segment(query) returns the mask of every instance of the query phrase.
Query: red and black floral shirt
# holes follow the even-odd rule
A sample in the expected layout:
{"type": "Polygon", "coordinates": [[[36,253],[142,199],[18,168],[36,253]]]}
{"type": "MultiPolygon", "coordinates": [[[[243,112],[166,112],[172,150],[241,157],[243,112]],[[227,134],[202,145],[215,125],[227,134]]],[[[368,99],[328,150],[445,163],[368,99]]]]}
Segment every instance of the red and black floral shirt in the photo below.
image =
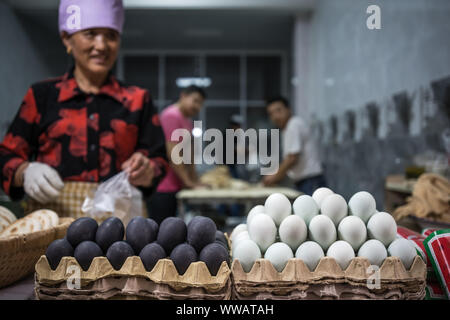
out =
{"type": "Polygon", "coordinates": [[[23,188],[16,188],[12,186],[13,177],[16,170],[24,161],[37,161],[55,168],[64,181],[101,182],[120,172],[122,164],[135,152],[140,152],[149,157],[157,173],[152,188],[140,188],[145,195],[149,195],[166,172],[168,164],[167,160],[164,135],[159,122],[157,111],[153,105],[148,91],[134,86],[126,86],[119,82],[114,76],[110,75],[98,94],[86,94],[80,90],[74,77],[73,69],[62,77],[34,84],[29,89],[18,112],[0,146],[0,175],[2,188],[14,200],[24,197],[23,188]]]}

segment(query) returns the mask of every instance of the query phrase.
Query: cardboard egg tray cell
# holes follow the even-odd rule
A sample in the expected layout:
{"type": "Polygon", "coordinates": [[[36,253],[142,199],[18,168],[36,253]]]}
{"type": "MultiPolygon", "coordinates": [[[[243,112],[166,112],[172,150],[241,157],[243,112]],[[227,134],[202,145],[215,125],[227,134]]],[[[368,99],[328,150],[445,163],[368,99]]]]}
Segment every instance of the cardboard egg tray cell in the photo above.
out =
{"type": "Polygon", "coordinates": [[[80,300],[103,299],[175,299],[179,300],[188,299],[230,300],[231,296],[231,285],[230,270],[226,262],[223,262],[216,276],[212,276],[204,262],[198,262],[192,263],[183,275],[179,275],[172,261],[168,259],[161,259],[150,272],[146,271],[142,262],[138,256],[129,257],[120,270],[114,270],[106,257],[95,257],[87,271],[82,270],[75,258],[71,257],[63,257],[55,270],[51,270],[46,256],[41,256],[35,267],[35,292],[37,299],[43,299],[59,300],[63,299],[80,300]],[[80,281],[77,287],[77,277],[80,281]]]}
{"type": "Polygon", "coordinates": [[[232,266],[233,293],[231,299],[242,300],[275,300],[330,299],[421,299],[425,298],[426,276],[426,265],[420,257],[416,255],[410,270],[406,270],[399,258],[389,256],[375,274],[369,267],[371,263],[365,258],[357,257],[352,260],[346,270],[342,270],[334,258],[328,257],[322,258],[314,271],[310,271],[303,261],[299,259],[290,259],[281,274],[272,266],[271,262],[265,259],[260,259],[256,261],[249,273],[245,273],[238,260],[234,260],[232,266]],[[375,280],[379,278],[379,286],[375,280]]]}

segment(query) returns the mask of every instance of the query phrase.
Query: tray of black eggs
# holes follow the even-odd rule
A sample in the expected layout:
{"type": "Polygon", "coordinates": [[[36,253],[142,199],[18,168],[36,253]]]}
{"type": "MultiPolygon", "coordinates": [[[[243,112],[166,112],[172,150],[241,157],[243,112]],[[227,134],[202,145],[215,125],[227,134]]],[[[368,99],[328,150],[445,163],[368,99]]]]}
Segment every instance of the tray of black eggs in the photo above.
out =
{"type": "MultiPolygon", "coordinates": [[[[229,241],[226,235],[217,228],[213,220],[207,217],[196,216],[187,224],[178,217],[168,217],[159,225],[152,219],[138,216],[132,219],[126,227],[118,217],[111,217],[100,224],[90,217],[83,217],[76,220],[70,225],[64,238],[52,242],[36,264],[36,287],[57,287],[66,290],[69,286],[74,292],[93,287],[93,283],[101,279],[116,278],[137,278],[161,285],[166,285],[176,292],[180,292],[189,288],[201,288],[206,293],[222,292],[230,286],[230,260],[229,241]],[[78,283],[78,287],[69,284],[70,281],[78,283]]],[[[36,290],[38,298],[40,293],[36,290]]]]}

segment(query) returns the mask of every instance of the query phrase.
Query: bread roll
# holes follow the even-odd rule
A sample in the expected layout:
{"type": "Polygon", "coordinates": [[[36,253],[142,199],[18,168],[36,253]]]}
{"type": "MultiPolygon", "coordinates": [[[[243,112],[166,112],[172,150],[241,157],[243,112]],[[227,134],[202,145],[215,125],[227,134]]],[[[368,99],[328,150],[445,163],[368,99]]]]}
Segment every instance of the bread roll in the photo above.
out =
{"type": "Polygon", "coordinates": [[[2,231],[8,227],[11,223],[9,223],[6,219],[1,216],[0,217],[0,235],[2,231]]]}
{"type": "Polygon", "coordinates": [[[37,218],[33,217],[27,217],[20,219],[15,222],[6,228],[0,235],[0,237],[5,237],[15,235],[32,233],[33,232],[41,231],[42,230],[42,226],[40,222],[37,218]]]}
{"type": "Polygon", "coordinates": [[[35,211],[24,218],[33,217],[39,220],[42,226],[42,230],[46,230],[57,226],[59,222],[59,218],[57,214],[54,212],[50,210],[44,209],[43,209],[35,211]]]}
{"type": "Polygon", "coordinates": [[[15,215],[8,209],[6,207],[0,206],[0,217],[2,217],[10,224],[14,223],[17,219],[15,215]]]}

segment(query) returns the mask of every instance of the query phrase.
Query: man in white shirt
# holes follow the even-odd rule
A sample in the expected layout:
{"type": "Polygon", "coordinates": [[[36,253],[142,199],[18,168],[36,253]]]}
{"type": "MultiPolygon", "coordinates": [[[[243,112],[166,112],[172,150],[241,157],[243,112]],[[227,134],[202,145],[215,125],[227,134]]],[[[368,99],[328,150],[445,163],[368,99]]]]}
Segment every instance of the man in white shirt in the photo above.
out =
{"type": "Polygon", "coordinates": [[[311,195],[318,188],[326,186],[321,164],[317,148],[317,144],[313,140],[308,126],[302,118],[292,115],[287,99],[279,96],[268,101],[266,108],[268,114],[271,120],[281,131],[282,154],[283,158],[277,173],[263,178],[264,185],[269,186],[274,185],[281,181],[286,176],[293,180],[298,190],[306,194],[311,195]]]}

